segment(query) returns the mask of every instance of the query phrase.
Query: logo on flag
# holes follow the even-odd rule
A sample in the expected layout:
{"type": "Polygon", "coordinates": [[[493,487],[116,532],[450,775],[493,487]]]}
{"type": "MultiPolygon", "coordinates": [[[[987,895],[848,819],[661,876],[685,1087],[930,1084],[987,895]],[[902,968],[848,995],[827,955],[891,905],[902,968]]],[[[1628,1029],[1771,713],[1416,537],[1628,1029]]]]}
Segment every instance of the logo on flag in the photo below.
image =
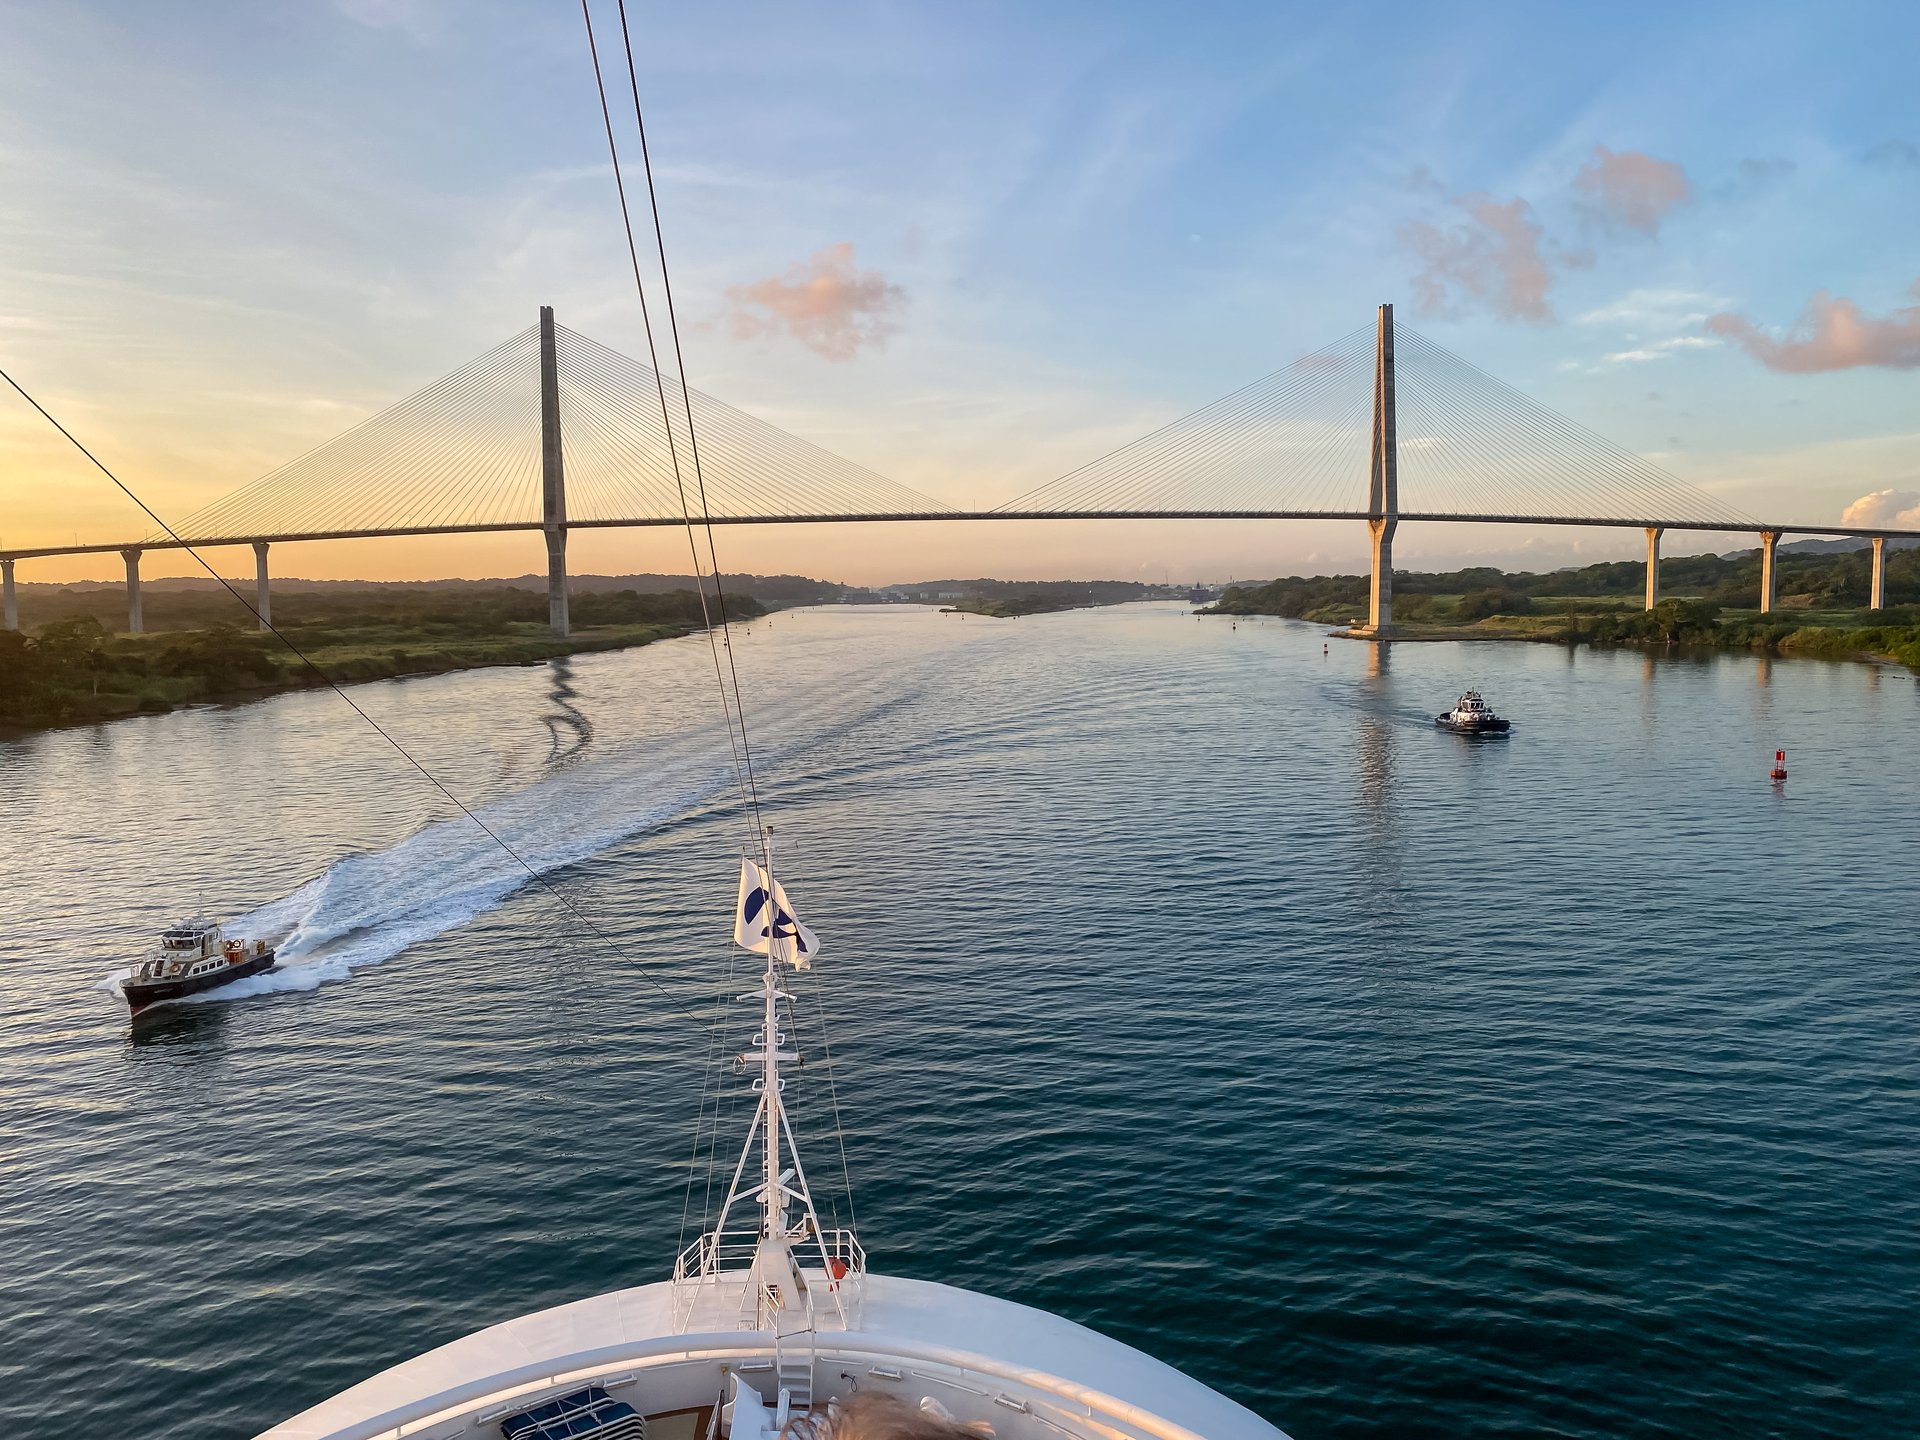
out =
{"type": "Polygon", "coordinates": [[[819,949],[815,933],[798,921],[783,887],[776,881],[769,887],[765,871],[752,860],[743,859],[736,912],[735,943],[754,954],[772,954],[797,969],[807,969],[819,949]]]}

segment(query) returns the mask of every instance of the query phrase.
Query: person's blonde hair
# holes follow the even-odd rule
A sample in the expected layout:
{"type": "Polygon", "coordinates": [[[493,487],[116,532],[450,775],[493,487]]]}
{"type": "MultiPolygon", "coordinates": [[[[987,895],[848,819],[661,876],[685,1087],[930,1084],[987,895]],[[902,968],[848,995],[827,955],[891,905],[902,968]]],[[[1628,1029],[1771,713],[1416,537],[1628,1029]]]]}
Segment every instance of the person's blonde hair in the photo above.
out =
{"type": "Polygon", "coordinates": [[[783,1433],[783,1440],[980,1440],[992,1430],[961,1423],[912,1406],[890,1394],[866,1391],[833,1405],[828,1415],[808,1417],[790,1422],[783,1433]]]}

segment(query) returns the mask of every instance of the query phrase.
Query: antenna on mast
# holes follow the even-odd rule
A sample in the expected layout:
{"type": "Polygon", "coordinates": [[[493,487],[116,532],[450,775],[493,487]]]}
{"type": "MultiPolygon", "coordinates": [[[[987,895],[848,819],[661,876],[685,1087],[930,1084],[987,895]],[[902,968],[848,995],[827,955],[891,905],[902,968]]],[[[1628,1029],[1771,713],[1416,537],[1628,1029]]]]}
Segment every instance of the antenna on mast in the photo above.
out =
{"type": "Polygon", "coordinates": [[[734,942],[765,959],[759,987],[737,998],[761,1006],[761,1023],[748,1048],[735,1057],[735,1074],[754,1074],[755,1111],[715,1226],[682,1254],[676,1269],[676,1324],[683,1333],[700,1318],[782,1334],[816,1330],[824,1320],[850,1329],[858,1315],[858,1280],[864,1272],[864,1255],[852,1230],[822,1227],[785,1105],[782,1062],[804,1063],[780,1025],[779,1003],[793,999],[780,983],[783,964],[804,969],[818,945],[810,931],[800,924],[773,873],[771,831],[762,826],[758,859],[743,855],[734,942]],[[755,1222],[734,1221],[735,1210],[757,1201],[755,1222]]]}

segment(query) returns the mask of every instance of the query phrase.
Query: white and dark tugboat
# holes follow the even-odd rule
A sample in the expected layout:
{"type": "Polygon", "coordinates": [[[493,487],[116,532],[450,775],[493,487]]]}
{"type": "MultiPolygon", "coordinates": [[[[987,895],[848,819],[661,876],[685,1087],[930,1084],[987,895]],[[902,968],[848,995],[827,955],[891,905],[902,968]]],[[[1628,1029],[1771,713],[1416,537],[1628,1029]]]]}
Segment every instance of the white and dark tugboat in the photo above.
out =
{"type": "Polygon", "coordinates": [[[225,937],[218,922],[202,919],[183,921],[165,930],[156,949],[137,965],[120,986],[132,1015],[272,969],[275,963],[275,950],[263,941],[225,937]]]}
{"type": "Polygon", "coordinates": [[[1436,717],[1435,724],[1441,728],[1460,734],[1480,736],[1504,735],[1512,728],[1509,721],[1496,715],[1477,691],[1470,689],[1463,694],[1451,710],[1436,717]]]}

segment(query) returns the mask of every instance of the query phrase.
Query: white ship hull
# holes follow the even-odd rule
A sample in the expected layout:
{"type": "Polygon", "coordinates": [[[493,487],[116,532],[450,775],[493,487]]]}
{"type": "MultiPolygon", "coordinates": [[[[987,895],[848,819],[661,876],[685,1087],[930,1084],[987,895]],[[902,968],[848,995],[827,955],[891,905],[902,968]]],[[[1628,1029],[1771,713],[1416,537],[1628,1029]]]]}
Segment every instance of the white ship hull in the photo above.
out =
{"type": "MultiPolygon", "coordinates": [[[[1283,1433],[1245,1408],[1149,1355],[1048,1312],[945,1285],[869,1274],[862,1277],[856,1328],[775,1335],[765,1330],[724,1329],[675,1334],[676,1284],[662,1282],[581,1300],[490,1327],[391,1368],[265,1432],[261,1440],[435,1440],[500,1435],[499,1420],[590,1384],[601,1386],[667,1431],[661,1417],[694,1411],[707,1418],[733,1373],[776,1408],[782,1384],[805,1388],[814,1407],[867,1390],[885,1390],[914,1405],[929,1397],[962,1422],[986,1420],[1000,1440],[1059,1440],[1061,1433],[1097,1440],[1287,1440],[1283,1433]]],[[[693,1439],[705,1440],[707,1420],[693,1439]]]]}

